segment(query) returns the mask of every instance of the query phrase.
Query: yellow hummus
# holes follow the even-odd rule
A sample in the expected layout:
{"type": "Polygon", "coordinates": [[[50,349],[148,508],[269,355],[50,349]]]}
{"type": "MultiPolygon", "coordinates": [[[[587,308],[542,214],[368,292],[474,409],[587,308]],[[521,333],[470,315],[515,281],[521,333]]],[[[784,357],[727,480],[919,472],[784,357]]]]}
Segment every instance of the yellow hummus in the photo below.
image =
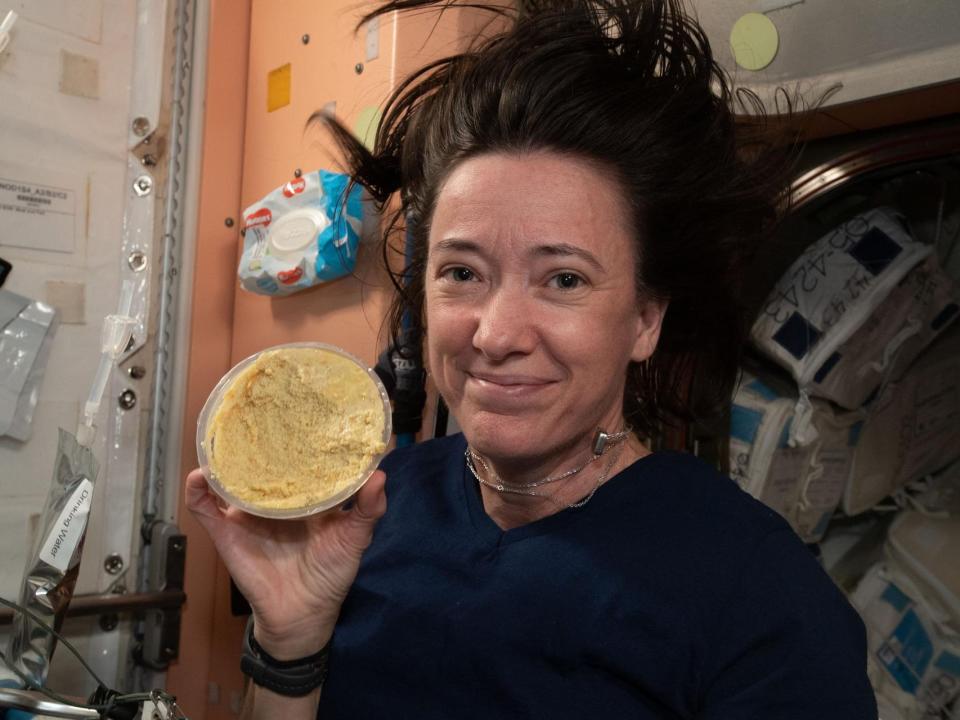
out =
{"type": "Polygon", "coordinates": [[[227,492],[245,503],[265,509],[298,509],[316,505],[357,483],[359,475],[385,447],[383,437],[385,418],[381,397],[373,380],[353,362],[335,353],[317,348],[282,348],[263,353],[231,382],[206,431],[205,444],[212,473],[227,492]]]}

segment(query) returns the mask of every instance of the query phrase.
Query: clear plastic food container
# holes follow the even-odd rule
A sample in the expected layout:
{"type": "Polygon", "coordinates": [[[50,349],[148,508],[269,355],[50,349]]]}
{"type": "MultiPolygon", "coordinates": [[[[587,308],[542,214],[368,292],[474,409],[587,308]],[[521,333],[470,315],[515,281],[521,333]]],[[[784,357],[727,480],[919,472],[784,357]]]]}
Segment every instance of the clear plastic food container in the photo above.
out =
{"type": "Polygon", "coordinates": [[[348,499],[362,487],[375,470],[386,451],[392,431],[390,402],[383,384],[373,370],[356,357],[337,347],[319,342],[298,342],[267,348],[239,362],[221,379],[208,398],[199,416],[196,440],[199,464],[212,490],[229,504],[257,516],[282,519],[300,518],[322,512],[338,505],[348,499]],[[216,433],[210,436],[211,447],[207,447],[207,437],[225,397],[237,378],[263,355],[275,351],[294,348],[304,348],[334,354],[351,362],[363,371],[382,403],[383,416],[382,439],[384,450],[374,453],[370,461],[351,483],[336,490],[333,494],[320,498],[306,506],[290,508],[272,508],[246,501],[231,493],[218,478],[212,467],[213,450],[216,443],[216,433]]]}

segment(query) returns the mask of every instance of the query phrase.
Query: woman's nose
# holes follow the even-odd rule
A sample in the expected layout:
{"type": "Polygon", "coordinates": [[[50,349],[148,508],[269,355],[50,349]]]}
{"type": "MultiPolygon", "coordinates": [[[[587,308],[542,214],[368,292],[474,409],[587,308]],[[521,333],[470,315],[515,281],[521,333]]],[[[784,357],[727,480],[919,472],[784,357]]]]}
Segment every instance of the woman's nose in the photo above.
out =
{"type": "Polygon", "coordinates": [[[533,351],[538,341],[536,310],[521,291],[501,288],[488,294],[483,303],[477,307],[478,319],[473,341],[475,348],[492,361],[500,361],[513,354],[528,354],[533,351]]]}

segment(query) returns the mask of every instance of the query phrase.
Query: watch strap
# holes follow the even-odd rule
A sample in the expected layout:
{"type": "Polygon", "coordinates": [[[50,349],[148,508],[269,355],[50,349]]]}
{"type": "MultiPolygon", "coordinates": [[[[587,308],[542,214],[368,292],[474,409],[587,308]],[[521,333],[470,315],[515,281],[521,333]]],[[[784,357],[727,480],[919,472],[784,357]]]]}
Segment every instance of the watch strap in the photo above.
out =
{"type": "Polygon", "coordinates": [[[278,694],[293,697],[303,696],[322,686],[327,670],[327,660],[332,639],[319,652],[307,657],[284,661],[274,658],[261,647],[254,637],[254,623],[251,615],[244,636],[244,640],[240,666],[242,672],[256,684],[278,694]]]}

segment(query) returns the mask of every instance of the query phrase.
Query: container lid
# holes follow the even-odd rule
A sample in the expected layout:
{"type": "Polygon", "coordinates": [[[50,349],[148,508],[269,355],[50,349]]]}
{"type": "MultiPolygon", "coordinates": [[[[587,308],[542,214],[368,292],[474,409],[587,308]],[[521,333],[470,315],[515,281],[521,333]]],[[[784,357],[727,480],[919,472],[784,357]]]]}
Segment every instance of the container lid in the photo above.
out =
{"type": "Polygon", "coordinates": [[[300,253],[311,244],[330,222],[324,212],[316,208],[302,208],[283,215],[270,226],[267,239],[271,254],[283,257],[292,254],[300,253]]]}

